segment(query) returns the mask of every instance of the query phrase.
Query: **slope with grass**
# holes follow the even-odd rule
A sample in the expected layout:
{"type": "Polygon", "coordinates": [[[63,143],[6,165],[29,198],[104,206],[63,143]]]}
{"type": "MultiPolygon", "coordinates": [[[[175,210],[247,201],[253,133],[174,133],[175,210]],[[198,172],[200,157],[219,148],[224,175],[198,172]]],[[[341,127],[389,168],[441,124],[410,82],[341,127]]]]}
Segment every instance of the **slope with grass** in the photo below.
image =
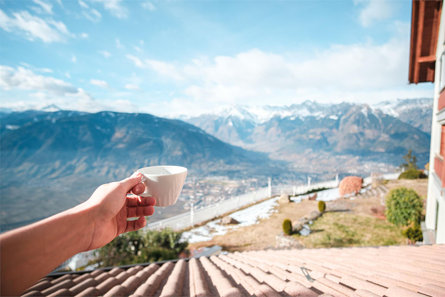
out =
{"type": "MultiPolygon", "coordinates": [[[[342,198],[334,201],[327,202],[327,212],[313,224],[311,228],[316,231],[305,237],[294,234],[295,239],[299,240],[305,247],[316,248],[340,246],[369,246],[403,244],[408,243],[401,233],[401,229],[389,223],[376,213],[375,209],[381,209],[384,196],[377,193],[366,198],[346,199],[342,198]]],[[[275,237],[282,232],[282,223],[285,218],[289,218],[294,221],[311,212],[318,209],[317,201],[304,200],[300,203],[289,203],[277,205],[277,212],[268,218],[260,221],[258,224],[246,227],[242,227],[220,236],[216,236],[209,241],[190,244],[189,248],[195,248],[216,245],[222,246],[224,250],[231,251],[257,250],[275,247],[275,237]]],[[[415,190],[422,198],[426,199],[428,179],[420,180],[396,180],[387,182],[385,186],[389,190],[403,186],[415,190]]]]}

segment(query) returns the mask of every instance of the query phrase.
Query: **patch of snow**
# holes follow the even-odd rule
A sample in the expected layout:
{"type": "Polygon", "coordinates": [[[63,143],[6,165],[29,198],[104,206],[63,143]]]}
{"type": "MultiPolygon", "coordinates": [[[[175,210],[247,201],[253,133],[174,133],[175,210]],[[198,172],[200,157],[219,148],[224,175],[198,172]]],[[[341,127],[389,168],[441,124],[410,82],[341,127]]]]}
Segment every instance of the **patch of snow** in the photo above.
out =
{"type": "Polygon", "coordinates": [[[226,234],[228,231],[247,226],[256,224],[261,219],[267,218],[275,211],[274,209],[277,204],[278,198],[274,198],[263,202],[231,214],[230,216],[241,223],[234,225],[221,225],[221,220],[215,220],[210,222],[203,226],[195,228],[182,234],[181,240],[191,243],[211,240],[214,236],[226,234]]]}
{"type": "MultiPolygon", "coordinates": [[[[337,199],[340,198],[339,192],[338,188],[331,188],[333,189],[329,189],[321,191],[316,192],[317,196],[316,200],[319,201],[332,201],[337,199]]],[[[311,193],[309,194],[301,195],[294,197],[290,197],[291,201],[298,202],[296,203],[303,201],[301,200],[309,199],[309,197],[311,197],[316,194],[315,193],[311,193]]]]}
{"type": "Polygon", "coordinates": [[[329,118],[330,119],[334,120],[338,120],[338,116],[334,115],[330,115],[329,118]]]}
{"type": "MultiPolygon", "coordinates": [[[[294,202],[295,203],[300,203],[302,200],[302,196],[298,196],[294,197],[290,197],[290,201],[294,202]]],[[[306,194],[305,196],[307,196],[306,194]]]]}
{"type": "Polygon", "coordinates": [[[337,199],[340,197],[338,188],[331,188],[333,189],[324,190],[317,193],[317,197],[316,200],[319,201],[332,201],[337,199]]]}
{"type": "Polygon", "coordinates": [[[369,110],[368,106],[364,106],[361,110],[361,113],[365,115],[366,116],[368,116],[369,110]]]}
{"type": "Polygon", "coordinates": [[[56,105],[54,104],[50,104],[52,105],[48,105],[42,108],[41,110],[47,112],[52,112],[61,111],[62,109],[56,105]]]}
{"type": "Polygon", "coordinates": [[[311,232],[310,226],[308,224],[304,224],[302,229],[299,232],[301,236],[308,236],[311,232]]]}
{"type": "Polygon", "coordinates": [[[14,125],[6,125],[6,129],[9,130],[15,130],[20,128],[20,126],[14,125]]]}

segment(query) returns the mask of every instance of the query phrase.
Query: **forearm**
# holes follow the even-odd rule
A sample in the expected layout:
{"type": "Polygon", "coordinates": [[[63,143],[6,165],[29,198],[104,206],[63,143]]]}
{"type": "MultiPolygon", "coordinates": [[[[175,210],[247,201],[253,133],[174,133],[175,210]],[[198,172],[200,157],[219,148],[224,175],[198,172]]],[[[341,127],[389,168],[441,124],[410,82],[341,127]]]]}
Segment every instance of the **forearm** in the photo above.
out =
{"type": "Polygon", "coordinates": [[[85,207],[83,204],[36,223],[0,235],[1,272],[1,295],[14,295],[19,294],[24,290],[35,283],[39,279],[53,270],[63,262],[74,255],[87,249],[90,244],[94,227],[93,222],[93,209],[85,207]]]}

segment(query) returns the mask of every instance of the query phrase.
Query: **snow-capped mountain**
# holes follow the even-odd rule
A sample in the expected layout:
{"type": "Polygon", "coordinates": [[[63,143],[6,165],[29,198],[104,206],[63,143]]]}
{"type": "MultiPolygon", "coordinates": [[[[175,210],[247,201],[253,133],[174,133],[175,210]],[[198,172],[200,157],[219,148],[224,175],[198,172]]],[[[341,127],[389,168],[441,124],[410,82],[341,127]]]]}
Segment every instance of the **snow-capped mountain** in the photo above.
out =
{"type": "Polygon", "coordinates": [[[420,129],[425,132],[430,134],[431,132],[433,98],[420,98],[418,99],[400,99],[392,101],[383,101],[371,106],[375,109],[379,109],[383,112],[399,119],[404,122],[408,123],[415,127],[420,129]]]}
{"type": "Polygon", "coordinates": [[[389,159],[394,158],[393,163],[399,162],[399,158],[405,154],[407,150],[412,149],[418,155],[419,163],[426,163],[428,158],[430,133],[427,127],[431,127],[432,99],[417,99],[413,100],[400,100],[389,102],[383,102],[374,105],[346,103],[334,104],[325,104],[309,101],[288,106],[270,106],[256,107],[236,106],[217,112],[184,119],[226,142],[262,152],[270,153],[272,157],[294,161],[301,158],[301,152],[322,152],[330,154],[350,154],[361,157],[366,156],[371,156],[389,159]],[[391,154],[390,158],[386,154],[391,154]]]}
{"type": "MultiPolygon", "coordinates": [[[[253,122],[259,124],[266,122],[275,117],[285,118],[286,117],[295,117],[303,118],[309,116],[313,116],[318,118],[329,117],[337,117],[350,107],[358,104],[344,102],[339,104],[325,104],[307,100],[300,104],[296,104],[285,106],[273,106],[269,105],[261,106],[254,106],[236,105],[224,108],[196,116],[192,116],[182,115],[181,119],[192,122],[196,119],[204,117],[219,118],[236,118],[239,120],[253,122]]],[[[405,122],[414,118],[419,122],[423,122],[417,126],[425,127],[424,123],[428,122],[431,126],[431,117],[433,98],[419,98],[417,99],[399,99],[391,101],[382,101],[378,103],[369,105],[374,110],[379,110],[384,113],[400,119],[405,122]],[[424,115],[419,118],[413,115],[424,115]]],[[[429,130],[423,131],[429,133],[429,130]]]]}

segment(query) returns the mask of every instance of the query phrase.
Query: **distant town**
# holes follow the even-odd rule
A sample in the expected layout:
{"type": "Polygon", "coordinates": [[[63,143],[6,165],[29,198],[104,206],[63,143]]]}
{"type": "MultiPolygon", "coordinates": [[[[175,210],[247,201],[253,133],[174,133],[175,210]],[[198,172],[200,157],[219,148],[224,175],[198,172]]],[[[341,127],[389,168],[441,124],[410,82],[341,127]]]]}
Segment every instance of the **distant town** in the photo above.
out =
{"type": "Polygon", "coordinates": [[[201,179],[193,178],[187,179],[179,199],[184,202],[184,209],[189,210],[193,202],[193,209],[202,208],[212,204],[217,203],[230,198],[236,196],[257,190],[258,188],[266,185],[267,181],[260,181],[255,178],[236,180],[232,180],[224,176],[215,176],[207,178],[201,179]]]}

